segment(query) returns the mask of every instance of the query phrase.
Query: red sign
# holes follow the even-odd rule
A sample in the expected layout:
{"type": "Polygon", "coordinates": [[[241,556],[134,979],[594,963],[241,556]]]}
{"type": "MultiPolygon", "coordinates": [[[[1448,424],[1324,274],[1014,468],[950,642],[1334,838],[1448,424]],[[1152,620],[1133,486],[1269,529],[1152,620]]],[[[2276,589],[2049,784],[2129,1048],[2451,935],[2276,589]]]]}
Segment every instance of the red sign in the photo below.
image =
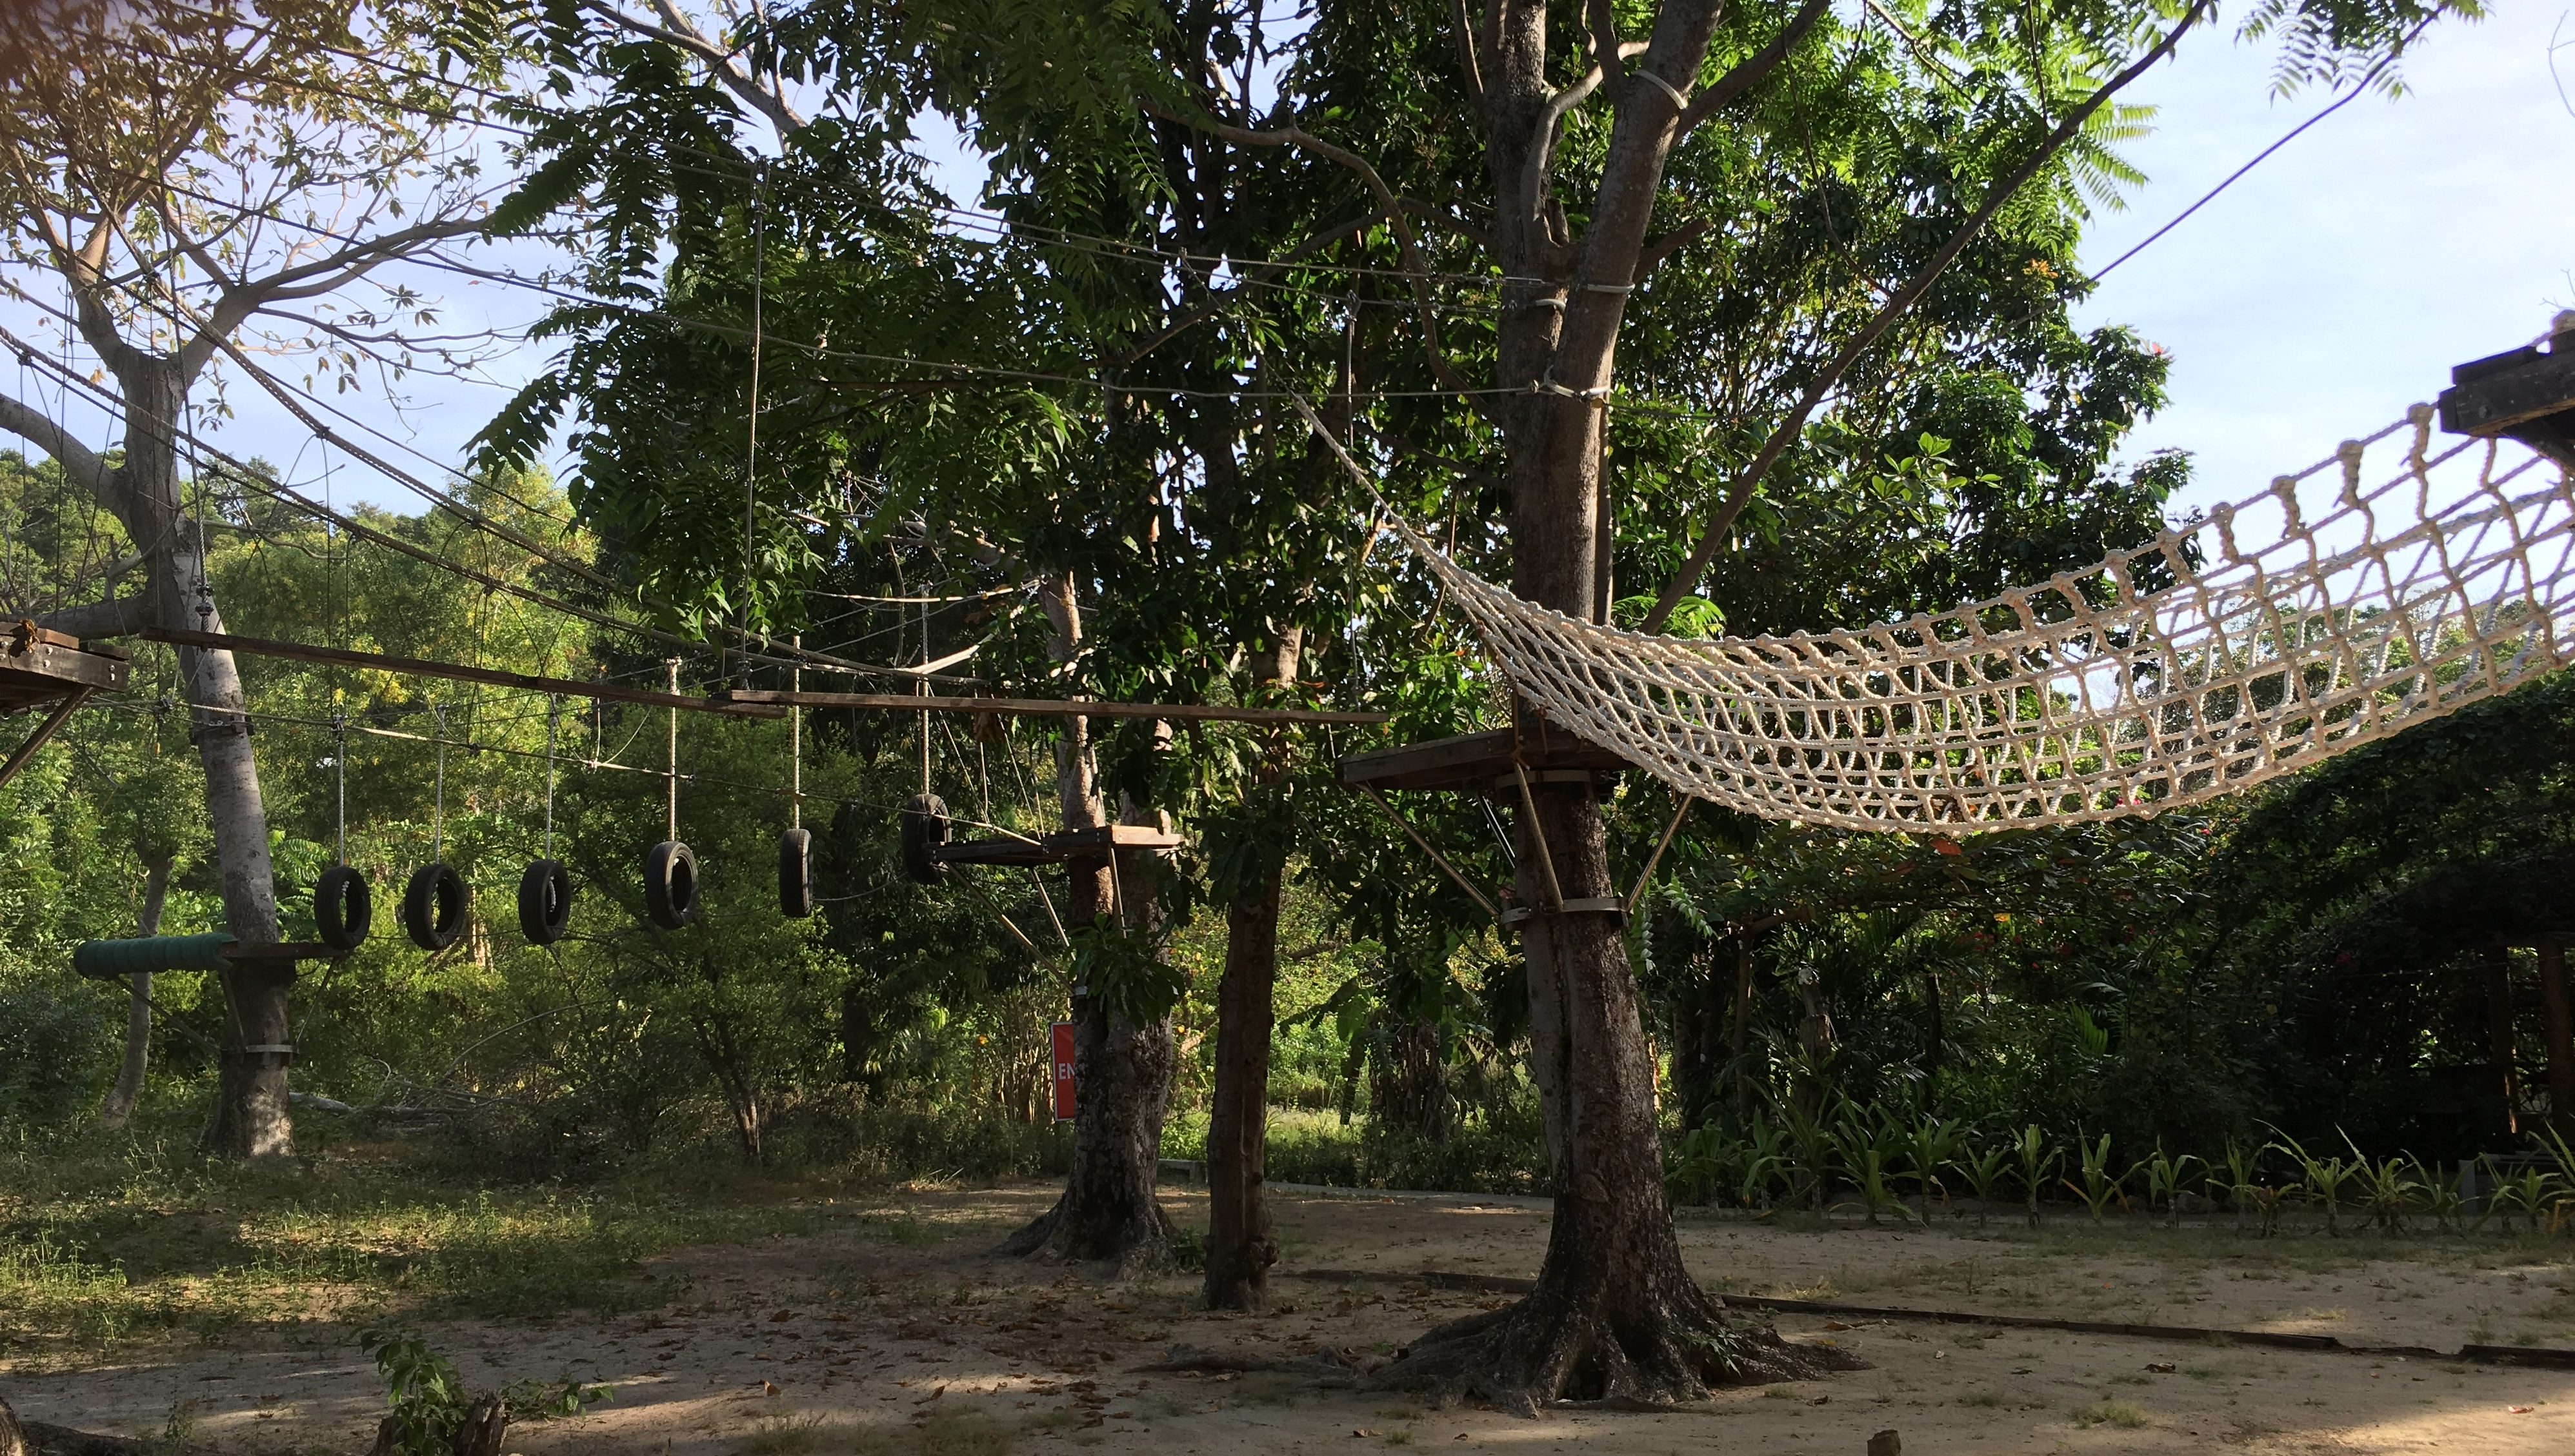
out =
{"type": "Polygon", "coordinates": [[[1076,1115],[1075,1088],[1076,1047],[1074,1025],[1071,1021],[1056,1021],[1051,1026],[1053,1074],[1053,1108],[1055,1121],[1073,1121],[1076,1115]]]}

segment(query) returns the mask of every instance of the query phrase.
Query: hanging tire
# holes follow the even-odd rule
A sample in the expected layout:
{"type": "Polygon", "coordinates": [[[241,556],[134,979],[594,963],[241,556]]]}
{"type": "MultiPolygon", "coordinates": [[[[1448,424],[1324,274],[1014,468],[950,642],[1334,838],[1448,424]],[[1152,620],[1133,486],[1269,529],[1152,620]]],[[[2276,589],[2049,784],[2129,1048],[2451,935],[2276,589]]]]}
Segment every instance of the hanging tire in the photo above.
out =
{"type": "Polygon", "coordinates": [[[574,889],[567,867],[557,859],[539,859],[527,865],[518,889],[518,916],[524,937],[533,945],[548,946],[558,942],[568,930],[574,889]]]}
{"type": "Polygon", "coordinates": [[[344,864],[325,869],[314,890],[314,915],[320,940],[336,953],[352,952],[369,937],[372,920],[371,886],[364,873],[344,864]]]}
{"type": "Polygon", "coordinates": [[[812,882],[812,831],[799,827],[784,831],[780,837],[778,857],[780,908],[790,918],[806,918],[814,912],[815,904],[812,882]]]}
{"type": "Polygon", "coordinates": [[[402,908],[402,920],[411,940],[425,950],[436,952],[447,948],[462,936],[467,925],[471,891],[455,869],[443,863],[432,863],[415,871],[408,882],[402,908]]]}
{"type": "Polygon", "coordinates": [[[926,793],[913,796],[902,812],[900,826],[900,848],[902,864],[907,877],[919,883],[938,883],[945,877],[947,866],[933,858],[931,850],[949,842],[951,826],[945,802],[937,794],[926,793]]]}
{"type": "Polygon", "coordinates": [[[656,843],[644,857],[644,885],[648,919],[661,928],[677,930],[695,921],[700,909],[698,866],[693,851],[683,842],[674,840],[656,843]]]}

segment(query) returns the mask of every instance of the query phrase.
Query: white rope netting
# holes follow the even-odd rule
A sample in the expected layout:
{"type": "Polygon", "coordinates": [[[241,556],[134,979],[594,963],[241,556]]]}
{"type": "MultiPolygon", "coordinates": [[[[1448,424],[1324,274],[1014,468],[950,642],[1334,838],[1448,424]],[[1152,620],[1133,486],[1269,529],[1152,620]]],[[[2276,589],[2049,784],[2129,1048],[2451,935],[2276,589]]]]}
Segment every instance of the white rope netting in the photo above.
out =
{"type": "Polygon", "coordinates": [[[2062,823],[2157,811],[2230,793],[2514,688],[2575,658],[2575,504],[2563,472],[2520,444],[2475,440],[2432,453],[2432,410],[2418,406],[2402,421],[2240,505],[2221,509],[2089,568],[1941,614],[1859,630],[1699,641],[1622,632],[1534,606],[1468,573],[1397,519],[1394,529],[1445,586],[1516,690],[1554,722],[1696,797],[1770,818],[1859,829],[2062,823]]]}

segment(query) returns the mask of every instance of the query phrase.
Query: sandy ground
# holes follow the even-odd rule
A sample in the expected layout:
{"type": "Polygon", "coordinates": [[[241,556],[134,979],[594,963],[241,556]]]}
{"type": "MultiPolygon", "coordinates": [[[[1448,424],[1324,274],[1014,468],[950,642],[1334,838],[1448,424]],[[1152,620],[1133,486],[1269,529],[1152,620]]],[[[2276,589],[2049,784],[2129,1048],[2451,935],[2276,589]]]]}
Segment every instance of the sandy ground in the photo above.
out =
{"type": "MultiPolygon", "coordinates": [[[[611,1321],[434,1324],[423,1332],[479,1389],[524,1379],[605,1381],[616,1397],[590,1416],[514,1427],[511,1448],[535,1456],[644,1452],[694,1456],[1000,1456],[1082,1446],[1200,1456],[1273,1451],[1356,1452],[1387,1444],[1530,1453],[1861,1452],[1873,1431],[1898,1430],[1904,1452],[2575,1453],[2575,1371],[1936,1324],[1778,1317],[1784,1335],[1852,1348],[1874,1367],[1821,1381],[1724,1392],[1703,1414],[1548,1413],[1538,1420],[1317,1387],[1285,1375],[1145,1375],[1133,1369],[1179,1344],[1289,1354],[1328,1347],[1381,1356],[1435,1323],[1499,1302],[1494,1295],[1423,1285],[1421,1271],[1524,1277],[1535,1270],[1548,1224],[1541,1201],[1275,1193],[1284,1256],[1270,1313],[1237,1317],[1198,1311],[1188,1276],[1107,1282],[1095,1271],[989,1258],[996,1237],[1047,1206],[1053,1188],[1021,1186],[851,1202],[818,1235],[681,1251],[655,1263],[691,1281],[684,1303],[611,1321]]],[[[2090,1227],[2077,1216],[2032,1233],[2013,1219],[1940,1218],[1927,1232],[1808,1223],[1800,1228],[1685,1213],[1681,1237],[1692,1268],[1711,1288],[1891,1306],[2322,1333],[2357,1342],[2457,1347],[2463,1342],[2575,1346],[2575,1275],[2562,1242],[2443,1236],[2248,1239],[2229,1228],[2090,1227]]],[[[288,1343],[172,1347],[105,1368],[0,1373],[12,1404],[34,1418],[142,1436],[176,1430],[231,1451],[277,1453],[363,1450],[383,1397],[350,1332],[333,1326],[288,1343]]],[[[1204,1226],[1204,1198],[1174,1190],[1175,1217],[1204,1226]]]]}

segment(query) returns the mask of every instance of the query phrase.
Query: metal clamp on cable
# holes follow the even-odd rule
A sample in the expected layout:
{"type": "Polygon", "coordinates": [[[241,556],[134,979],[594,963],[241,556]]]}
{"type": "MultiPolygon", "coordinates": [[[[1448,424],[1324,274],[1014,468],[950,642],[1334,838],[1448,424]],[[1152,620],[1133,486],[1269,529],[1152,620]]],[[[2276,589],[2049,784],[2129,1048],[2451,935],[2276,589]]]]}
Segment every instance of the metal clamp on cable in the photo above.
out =
{"type": "Polygon", "coordinates": [[[1515,906],[1504,910],[1498,918],[1503,926],[1517,925],[1543,913],[1606,913],[1624,916],[1626,912],[1625,902],[1617,896],[1569,897],[1559,906],[1515,906]]]}
{"type": "Polygon", "coordinates": [[[1605,385],[1577,391],[1553,381],[1551,370],[1531,385],[1531,393],[1587,401],[1598,407],[1605,407],[1612,387],[1605,385]]]}

